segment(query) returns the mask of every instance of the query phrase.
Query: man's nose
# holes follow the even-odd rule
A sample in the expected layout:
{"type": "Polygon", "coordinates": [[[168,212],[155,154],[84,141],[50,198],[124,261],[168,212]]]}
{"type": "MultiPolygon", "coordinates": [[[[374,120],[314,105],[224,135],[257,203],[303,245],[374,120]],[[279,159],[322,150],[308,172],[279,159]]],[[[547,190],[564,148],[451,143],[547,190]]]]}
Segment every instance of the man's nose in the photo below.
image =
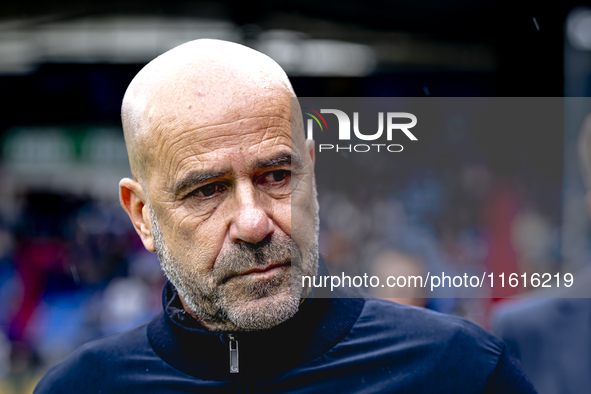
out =
{"type": "Polygon", "coordinates": [[[232,242],[246,242],[256,244],[260,242],[269,236],[274,232],[274,224],[267,212],[268,206],[265,207],[265,195],[256,189],[254,184],[247,182],[238,183],[235,190],[235,212],[230,226],[229,235],[232,242]]]}

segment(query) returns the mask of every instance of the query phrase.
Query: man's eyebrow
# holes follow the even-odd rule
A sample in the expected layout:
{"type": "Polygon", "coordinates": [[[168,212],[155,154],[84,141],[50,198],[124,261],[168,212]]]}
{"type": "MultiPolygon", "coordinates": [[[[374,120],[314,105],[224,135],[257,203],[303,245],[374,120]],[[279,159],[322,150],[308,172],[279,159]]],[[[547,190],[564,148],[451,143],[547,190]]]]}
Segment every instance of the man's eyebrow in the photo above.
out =
{"type": "Polygon", "coordinates": [[[221,171],[195,171],[191,172],[187,175],[181,179],[177,181],[173,187],[173,193],[177,195],[181,193],[184,190],[192,186],[198,185],[207,181],[225,176],[231,172],[228,170],[223,170],[221,171]]]}
{"type": "MultiPolygon", "coordinates": [[[[232,171],[228,170],[222,170],[220,171],[192,171],[184,177],[176,182],[173,187],[173,194],[178,195],[188,188],[201,184],[210,180],[226,176],[232,171]]],[[[265,168],[294,163],[297,167],[302,164],[302,160],[296,153],[280,152],[279,153],[267,159],[260,159],[255,161],[254,166],[256,168],[265,168]]]]}
{"type": "Polygon", "coordinates": [[[296,166],[301,166],[303,162],[301,158],[296,154],[292,152],[280,152],[275,155],[267,159],[256,160],[254,164],[254,168],[265,168],[277,166],[284,164],[290,164],[292,163],[296,166]]]}

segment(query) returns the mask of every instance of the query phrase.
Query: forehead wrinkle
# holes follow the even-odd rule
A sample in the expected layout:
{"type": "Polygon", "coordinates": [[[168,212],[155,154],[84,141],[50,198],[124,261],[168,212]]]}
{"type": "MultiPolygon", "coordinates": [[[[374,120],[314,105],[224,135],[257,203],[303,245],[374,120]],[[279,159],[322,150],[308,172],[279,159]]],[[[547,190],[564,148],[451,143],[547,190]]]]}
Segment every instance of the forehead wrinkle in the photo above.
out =
{"type": "Polygon", "coordinates": [[[199,140],[194,145],[201,147],[206,151],[211,151],[239,144],[242,145],[251,138],[256,138],[261,134],[257,145],[261,145],[270,140],[277,140],[283,138],[290,140],[289,130],[286,124],[282,124],[278,122],[269,121],[267,125],[255,124],[249,124],[248,120],[239,123],[238,130],[229,128],[220,130],[215,127],[209,126],[193,130],[193,132],[198,132],[200,136],[199,140]]]}
{"type": "MultiPolygon", "coordinates": [[[[155,130],[159,135],[159,140],[171,138],[170,134],[174,134],[173,135],[174,139],[182,139],[185,134],[198,132],[204,135],[210,134],[210,135],[200,139],[200,142],[206,142],[224,135],[223,128],[221,132],[215,129],[225,126],[230,126],[236,123],[240,124],[240,130],[251,128],[254,132],[263,129],[268,129],[272,127],[281,127],[281,120],[288,120],[276,115],[262,115],[260,116],[250,116],[246,118],[212,124],[196,125],[193,127],[183,130],[179,128],[174,129],[176,125],[171,125],[174,127],[166,127],[165,129],[155,130]],[[245,123],[249,123],[250,120],[256,120],[259,119],[267,119],[267,126],[257,126],[256,128],[252,126],[243,127],[245,123]],[[214,129],[215,133],[211,133],[209,129],[214,129]],[[275,118],[280,121],[275,125],[275,118]],[[178,135],[174,135],[175,130],[178,135]]],[[[236,137],[242,133],[229,129],[228,130],[228,136],[236,137]]]]}
{"type": "MultiPolygon", "coordinates": [[[[163,154],[165,161],[160,167],[170,169],[170,174],[163,179],[169,180],[167,188],[174,189],[171,185],[177,177],[173,174],[177,174],[185,172],[184,168],[193,168],[200,163],[203,167],[207,167],[207,162],[215,160],[215,157],[209,157],[210,154],[216,155],[216,151],[233,149],[226,144],[220,143],[219,138],[218,134],[215,139],[217,148],[209,149],[207,145],[201,144],[190,144],[185,146],[181,146],[180,149],[176,150],[174,155],[170,155],[163,154]],[[199,147],[203,149],[199,152],[195,151],[199,147]],[[187,150],[192,151],[188,154],[184,154],[187,150]],[[180,157],[177,163],[174,159],[180,157]]],[[[288,136],[284,136],[284,141],[280,142],[279,137],[273,137],[269,136],[268,139],[273,142],[273,146],[279,146],[284,145],[286,151],[291,151],[290,140],[288,136]]],[[[223,138],[228,139],[235,143],[233,146],[245,144],[244,138],[237,142],[233,135],[228,135],[223,138]]],[[[174,141],[163,149],[168,151],[173,150],[175,145],[183,141],[183,137],[174,141]]],[[[265,143],[265,139],[257,144],[259,153],[264,150],[261,145],[265,143]]],[[[255,135],[260,130],[254,130],[251,134],[255,135]]]]}
{"type": "MultiPolygon", "coordinates": [[[[184,138],[178,138],[163,146],[163,150],[170,151],[174,150],[176,154],[163,154],[167,159],[166,163],[177,173],[188,161],[192,165],[194,165],[193,161],[211,160],[205,155],[212,154],[216,155],[216,151],[222,152],[237,146],[241,148],[248,143],[248,139],[241,138],[239,142],[232,133],[222,136],[218,135],[210,137],[206,140],[199,143],[183,145],[176,149],[174,147],[184,142],[184,138]],[[175,158],[180,158],[179,163],[174,163],[175,158]],[[226,141],[231,143],[226,144],[226,141]],[[210,145],[216,145],[213,147],[210,145]],[[213,143],[208,142],[213,141],[213,143]]],[[[271,135],[266,131],[267,136],[263,140],[256,143],[258,149],[260,150],[266,141],[272,141],[273,146],[285,145],[290,149],[289,140],[289,136],[285,135],[281,143],[281,136],[276,137],[271,135]]],[[[250,134],[254,137],[261,130],[253,130],[250,134]]]]}

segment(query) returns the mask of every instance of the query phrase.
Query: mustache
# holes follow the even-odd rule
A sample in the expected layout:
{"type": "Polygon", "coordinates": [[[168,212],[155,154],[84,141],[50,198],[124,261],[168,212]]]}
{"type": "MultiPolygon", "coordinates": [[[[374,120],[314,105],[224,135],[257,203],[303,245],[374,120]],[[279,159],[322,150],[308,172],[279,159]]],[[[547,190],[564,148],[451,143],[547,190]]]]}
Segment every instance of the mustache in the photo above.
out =
{"type": "Polygon", "coordinates": [[[229,250],[217,258],[213,268],[213,278],[216,284],[220,285],[225,283],[233,277],[241,275],[250,270],[266,268],[271,265],[282,264],[288,264],[294,267],[301,267],[302,254],[297,244],[290,238],[281,238],[272,236],[256,244],[248,243],[234,243],[229,250]]]}

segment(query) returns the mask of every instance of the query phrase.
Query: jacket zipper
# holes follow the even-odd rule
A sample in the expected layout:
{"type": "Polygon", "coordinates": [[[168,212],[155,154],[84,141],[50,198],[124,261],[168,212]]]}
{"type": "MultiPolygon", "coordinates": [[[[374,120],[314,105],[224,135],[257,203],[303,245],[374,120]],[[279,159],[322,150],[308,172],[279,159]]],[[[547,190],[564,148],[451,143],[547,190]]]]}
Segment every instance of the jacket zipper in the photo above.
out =
{"type": "Polygon", "coordinates": [[[238,342],[232,334],[228,334],[229,344],[230,367],[230,373],[239,373],[239,367],[238,346],[238,342]]]}

